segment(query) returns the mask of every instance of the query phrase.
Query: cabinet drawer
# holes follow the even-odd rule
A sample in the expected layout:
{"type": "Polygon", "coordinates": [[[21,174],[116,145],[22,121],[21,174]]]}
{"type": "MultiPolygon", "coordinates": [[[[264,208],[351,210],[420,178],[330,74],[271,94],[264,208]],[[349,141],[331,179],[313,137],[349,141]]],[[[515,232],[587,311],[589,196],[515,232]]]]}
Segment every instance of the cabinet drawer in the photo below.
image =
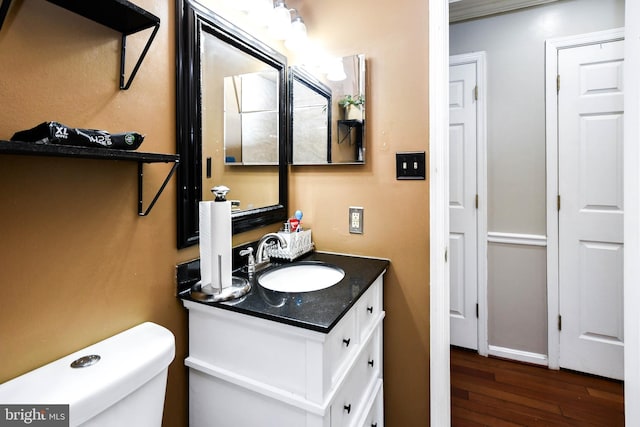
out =
{"type": "Polygon", "coordinates": [[[374,337],[367,345],[360,354],[348,375],[347,380],[341,391],[337,395],[331,407],[331,427],[344,427],[357,425],[357,419],[362,416],[366,409],[367,399],[373,392],[373,388],[378,382],[380,375],[380,362],[381,349],[377,337],[374,337]]]}
{"type": "Polygon", "coordinates": [[[359,345],[359,338],[356,327],[356,317],[354,312],[350,311],[338,324],[330,334],[327,341],[326,349],[329,361],[329,367],[331,374],[331,384],[334,384],[346,368],[347,363],[356,352],[359,345]]]}
{"type": "Polygon", "coordinates": [[[370,287],[361,298],[357,305],[358,326],[361,339],[366,335],[373,326],[375,319],[377,319],[382,310],[382,277],[379,277],[370,287]]]}
{"type": "Polygon", "coordinates": [[[382,379],[376,385],[374,389],[374,396],[369,400],[370,406],[367,413],[361,423],[359,423],[359,427],[384,427],[384,411],[383,388],[382,379]]]}

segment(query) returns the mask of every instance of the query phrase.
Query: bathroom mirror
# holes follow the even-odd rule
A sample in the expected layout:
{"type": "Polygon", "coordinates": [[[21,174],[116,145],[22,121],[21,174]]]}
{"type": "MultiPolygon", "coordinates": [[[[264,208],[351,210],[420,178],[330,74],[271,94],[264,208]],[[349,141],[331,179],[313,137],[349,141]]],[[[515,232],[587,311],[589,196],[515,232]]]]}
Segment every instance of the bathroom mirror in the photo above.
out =
{"type": "Polygon", "coordinates": [[[289,133],[291,141],[296,141],[296,145],[291,144],[289,153],[291,164],[325,164],[331,162],[331,136],[332,98],[331,89],[309,73],[303,68],[294,66],[290,68],[289,77],[289,89],[290,126],[289,133]]]}
{"type": "Polygon", "coordinates": [[[287,163],[286,154],[287,132],[287,68],[286,57],[217,15],[196,0],[176,0],[178,38],[177,59],[177,149],[182,158],[178,176],[178,247],[183,248],[198,243],[199,201],[213,199],[210,189],[216,185],[224,185],[232,189],[226,198],[233,201],[232,226],[234,234],[285,220],[287,216],[287,163]]]}
{"type": "Polygon", "coordinates": [[[289,142],[289,162],[294,165],[365,164],[365,141],[365,101],[366,65],[365,56],[361,54],[334,59],[328,67],[322,71],[305,66],[292,66],[289,74],[289,97],[290,119],[289,142]]]}

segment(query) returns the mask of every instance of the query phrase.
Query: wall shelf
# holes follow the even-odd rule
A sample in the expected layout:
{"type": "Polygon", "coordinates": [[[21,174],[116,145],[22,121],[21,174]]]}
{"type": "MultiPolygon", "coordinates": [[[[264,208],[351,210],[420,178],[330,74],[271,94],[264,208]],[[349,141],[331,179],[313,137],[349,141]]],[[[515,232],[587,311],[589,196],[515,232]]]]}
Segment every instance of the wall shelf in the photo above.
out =
{"type": "MultiPolygon", "coordinates": [[[[147,52],[159,29],[160,19],[154,15],[126,0],[102,0],[98,1],[74,0],[46,0],[52,3],[112,29],[122,34],[120,69],[120,89],[125,90],[129,88],[147,52]],[[153,27],[152,32],[135,65],[132,70],[129,78],[125,81],[126,41],[127,36],[153,27]]],[[[11,0],[1,0],[0,7],[0,29],[1,29],[11,4],[11,0]]]]}
{"type": "Polygon", "coordinates": [[[138,163],[138,214],[143,217],[148,215],[179,165],[179,154],[166,154],[121,150],[105,148],[83,147],[28,142],[0,140],[0,154],[41,156],[109,160],[131,161],[138,163]],[[143,206],[143,165],[152,163],[173,163],[169,172],[158,191],[146,209],[143,206]]]}
{"type": "Polygon", "coordinates": [[[362,132],[364,124],[363,120],[337,120],[339,126],[338,131],[339,140],[338,143],[339,144],[343,143],[348,137],[350,144],[352,143],[351,139],[351,135],[352,129],[355,129],[355,144],[362,144],[362,132]],[[342,135],[341,128],[346,128],[346,132],[342,135]]]}

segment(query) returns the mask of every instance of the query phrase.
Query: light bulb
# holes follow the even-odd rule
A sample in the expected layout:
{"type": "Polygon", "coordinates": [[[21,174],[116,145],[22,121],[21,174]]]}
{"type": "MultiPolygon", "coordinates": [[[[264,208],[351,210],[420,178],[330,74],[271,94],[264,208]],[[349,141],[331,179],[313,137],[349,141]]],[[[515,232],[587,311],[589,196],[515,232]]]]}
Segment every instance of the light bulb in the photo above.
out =
{"type": "Polygon", "coordinates": [[[269,26],[269,30],[273,38],[277,40],[285,40],[288,36],[291,29],[291,15],[284,2],[279,2],[273,10],[271,16],[271,18],[269,26]]]}
{"type": "Polygon", "coordinates": [[[327,79],[331,81],[342,81],[346,79],[346,75],[342,58],[334,58],[330,63],[328,67],[327,79]]]}
{"type": "Polygon", "coordinates": [[[248,12],[250,19],[260,25],[267,26],[270,21],[271,14],[273,10],[273,4],[272,0],[250,0],[250,8],[248,12]]]}
{"type": "Polygon", "coordinates": [[[307,34],[307,30],[306,26],[299,16],[291,23],[291,28],[288,36],[285,43],[285,47],[289,50],[294,52],[299,51],[306,47],[308,39],[307,34]]]}
{"type": "Polygon", "coordinates": [[[240,0],[232,1],[234,0],[230,0],[227,2],[231,4],[238,10],[247,13],[252,9],[252,5],[253,1],[249,0],[240,0]]]}

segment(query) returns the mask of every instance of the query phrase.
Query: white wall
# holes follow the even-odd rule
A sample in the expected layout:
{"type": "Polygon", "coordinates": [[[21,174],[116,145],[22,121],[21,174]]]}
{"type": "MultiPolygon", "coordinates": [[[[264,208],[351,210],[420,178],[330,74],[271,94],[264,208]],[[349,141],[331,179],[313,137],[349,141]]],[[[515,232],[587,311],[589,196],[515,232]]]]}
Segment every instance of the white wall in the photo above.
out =
{"type": "MultiPolygon", "coordinates": [[[[509,233],[540,236],[546,234],[545,177],[545,164],[544,43],[546,39],[620,27],[624,26],[624,0],[562,0],[557,2],[513,12],[450,25],[450,55],[486,50],[488,75],[487,106],[488,233],[509,233]]],[[[489,298],[489,345],[546,355],[547,348],[546,335],[541,334],[540,330],[546,330],[546,292],[544,247],[533,250],[527,250],[518,245],[501,245],[489,242],[488,260],[489,272],[488,292],[489,298]]]]}

